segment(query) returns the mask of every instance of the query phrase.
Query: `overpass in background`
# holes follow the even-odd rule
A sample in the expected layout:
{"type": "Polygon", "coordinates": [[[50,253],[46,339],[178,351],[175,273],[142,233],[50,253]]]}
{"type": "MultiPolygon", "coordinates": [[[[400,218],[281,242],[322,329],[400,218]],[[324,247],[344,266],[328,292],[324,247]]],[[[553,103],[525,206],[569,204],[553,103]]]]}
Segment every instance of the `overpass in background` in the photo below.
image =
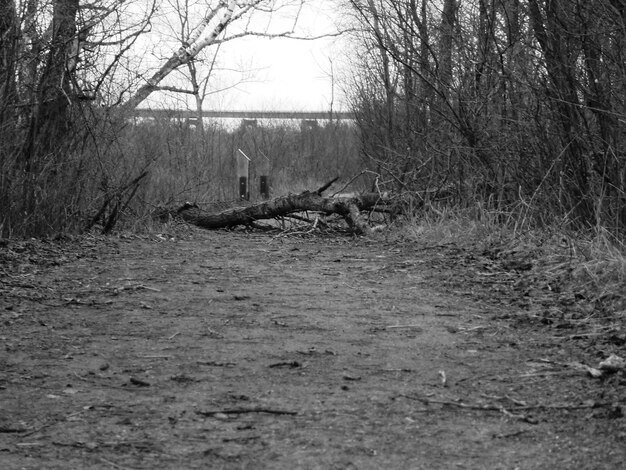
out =
{"type": "MultiPolygon", "coordinates": [[[[202,110],[202,118],[224,118],[248,120],[267,119],[286,119],[307,121],[308,120],[351,120],[355,119],[354,113],[350,112],[308,111],[234,111],[212,110],[202,110]]],[[[133,117],[150,118],[163,118],[194,119],[198,117],[197,111],[189,110],[163,109],[153,109],[137,108],[132,113],[133,117]]]]}

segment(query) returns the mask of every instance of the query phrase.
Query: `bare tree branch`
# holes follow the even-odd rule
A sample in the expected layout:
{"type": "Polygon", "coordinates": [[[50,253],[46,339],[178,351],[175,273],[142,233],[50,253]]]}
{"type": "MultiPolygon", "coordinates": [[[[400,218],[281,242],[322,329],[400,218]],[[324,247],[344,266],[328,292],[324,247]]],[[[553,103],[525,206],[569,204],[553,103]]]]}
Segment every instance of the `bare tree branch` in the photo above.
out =
{"type": "Polygon", "coordinates": [[[124,109],[134,109],[154,91],[162,80],[174,70],[180,66],[187,63],[199,54],[201,50],[214,43],[218,37],[233,20],[241,17],[263,1],[261,0],[251,0],[239,2],[230,0],[226,3],[222,1],[214,8],[209,11],[198,25],[192,32],[186,44],[179,48],[147,81],[124,105],[124,109]],[[221,12],[221,20],[211,27],[211,22],[221,12]]]}

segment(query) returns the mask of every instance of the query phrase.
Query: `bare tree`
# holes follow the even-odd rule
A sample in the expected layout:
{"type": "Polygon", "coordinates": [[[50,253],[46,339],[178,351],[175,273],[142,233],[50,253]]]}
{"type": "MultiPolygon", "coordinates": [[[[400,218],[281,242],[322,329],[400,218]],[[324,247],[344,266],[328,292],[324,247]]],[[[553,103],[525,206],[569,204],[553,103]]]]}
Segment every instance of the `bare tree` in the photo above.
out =
{"type": "MultiPolygon", "coordinates": [[[[240,70],[240,79],[233,79],[232,83],[221,86],[214,85],[216,80],[212,80],[218,68],[218,60],[220,56],[220,49],[223,41],[216,38],[215,47],[205,47],[183,64],[176,68],[155,87],[154,91],[192,97],[196,114],[196,125],[199,130],[203,131],[203,122],[202,117],[203,105],[208,95],[220,93],[245,81],[248,71],[240,70]]],[[[191,42],[196,26],[193,21],[206,6],[202,2],[186,0],[167,0],[170,14],[166,15],[165,21],[169,34],[173,35],[178,47],[187,47],[191,42]]],[[[233,66],[229,62],[228,71],[233,70],[233,66]]]]}
{"type": "Polygon", "coordinates": [[[3,58],[2,63],[3,92],[14,99],[4,101],[5,112],[12,112],[14,129],[23,143],[21,154],[25,167],[30,168],[40,155],[54,153],[58,146],[68,142],[67,138],[76,120],[75,114],[81,103],[95,99],[104,83],[111,79],[115,68],[133,40],[146,29],[154,5],[137,21],[122,20],[125,9],[131,8],[129,0],[106,0],[96,5],[78,0],[29,0],[19,3],[20,9],[18,13],[15,1],[2,0],[2,16],[0,54],[3,58]]]}
{"type": "Polygon", "coordinates": [[[146,8],[138,9],[136,3],[129,0],[104,0],[96,3],[79,0],[1,0],[0,5],[0,197],[4,203],[0,211],[0,232],[7,234],[16,230],[33,235],[64,227],[73,216],[85,207],[87,195],[92,195],[97,171],[86,164],[91,156],[85,149],[98,139],[94,130],[94,116],[101,114],[102,91],[113,82],[116,70],[130,46],[147,27],[155,5],[141,3],[146,8]]]}
{"type": "MultiPolygon", "coordinates": [[[[200,53],[206,48],[239,38],[252,35],[271,37],[292,37],[299,18],[299,13],[305,0],[230,0],[226,1],[217,0],[209,2],[201,14],[201,18],[193,25],[185,23],[182,45],[150,76],[124,104],[124,109],[134,109],[155,91],[159,90],[160,83],[177,68],[195,61],[200,53]],[[293,13],[290,28],[280,31],[271,31],[270,26],[272,16],[282,9],[290,9],[293,13]],[[263,16],[267,19],[261,22],[257,30],[252,25],[257,16],[263,16]],[[232,29],[232,33],[226,34],[227,29],[232,29]]],[[[184,18],[184,23],[189,20],[184,18]]]]}
{"type": "Polygon", "coordinates": [[[625,7],[618,0],[601,0],[592,3],[581,0],[445,0],[439,3],[432,0],[350,0],[359,22],[364,61],[353,86],[353,103],[362,129],[364,153],[388,171],[391,182],[409,187],[456,182],[456,195],[463,200],[476,198],[499,209],[531,206],[538,218],[552,212],[578,227],[609,223],[616,230],[626,227],[626,173],[624,167],[626,132],[622,124],[626,115],[625,59],[626,43],[625,7]],[[378,136],[381,128],[389,135],[385,140],[378,136]],[[375,61],[376,54],[385,58],[375,61]]]}

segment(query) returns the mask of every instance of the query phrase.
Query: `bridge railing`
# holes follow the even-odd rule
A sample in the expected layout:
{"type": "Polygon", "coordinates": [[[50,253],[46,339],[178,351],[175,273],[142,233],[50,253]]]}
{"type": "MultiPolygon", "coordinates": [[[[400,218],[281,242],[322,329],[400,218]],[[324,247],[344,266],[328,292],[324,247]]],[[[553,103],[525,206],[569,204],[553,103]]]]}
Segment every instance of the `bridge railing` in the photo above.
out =
{"type": "MultiPolygon", "coordinates": [[[[211,110],[202,110],[202,118],[230,118],[246,120],[269,119],[289,119],[306,121],[307,120],[350,120],[355,118],[354,113],[345,111],[336,112],[322,111],[278,111],[274,110],[264,111],[211,110]]],[[[179,118],[186,119],[198,117],[198,112],[191,110],[157,109],[153,109],[137,108],[131,114],[136,117],[149,118],[179,118]]]]}

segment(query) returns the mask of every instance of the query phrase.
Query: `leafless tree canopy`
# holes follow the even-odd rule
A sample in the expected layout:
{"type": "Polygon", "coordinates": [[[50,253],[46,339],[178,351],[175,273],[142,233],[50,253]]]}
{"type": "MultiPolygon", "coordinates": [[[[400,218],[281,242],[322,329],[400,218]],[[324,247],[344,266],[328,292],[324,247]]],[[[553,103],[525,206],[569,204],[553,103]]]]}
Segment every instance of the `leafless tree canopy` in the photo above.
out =
{"type": "Polygon", "coordinates": [[[482,200],[501,210],[532,211],[549,219],[556,215],[579,226],[602,224],[615,229],[626,227],[626,70],[626,4],[619,0],[398,0],[350,0],[349,7],[359,32],[355,35],[362,59],[351,83],[351,97],[363,134],[363,150],[375,167],[396,187],[446,189],[446,193],[462,201],[482,200]]]}

